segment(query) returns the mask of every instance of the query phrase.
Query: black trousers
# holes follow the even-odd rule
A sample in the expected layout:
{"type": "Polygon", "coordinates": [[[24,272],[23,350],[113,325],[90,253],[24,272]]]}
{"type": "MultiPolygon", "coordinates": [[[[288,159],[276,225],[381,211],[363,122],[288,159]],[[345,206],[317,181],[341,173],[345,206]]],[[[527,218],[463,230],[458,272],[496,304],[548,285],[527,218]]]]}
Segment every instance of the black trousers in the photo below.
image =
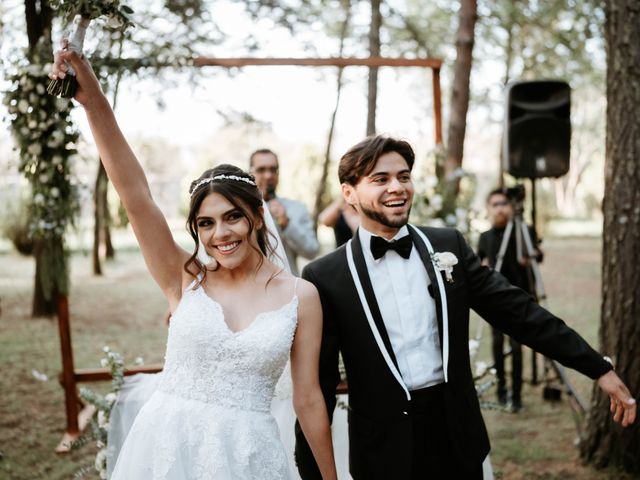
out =
{"type": "Polygon", "coordinates": [[[429,480],[452,479],[483,480],[482,464],[479,465],[471,471],[460,470],[460,462],[455,458],[448,432],[444,412],[444,387],[443,384],[412,391],[411,416],[413,422],[414,450],[413,457],[412,480],[429,480]]]}
{"type": "MultiPolygon", "coordinates": [[[[498,395],[506,395],[505,355],[504,357],[504,339],[505,335],[497,329],[492,328],[492,347],[496,373],[498,380],[498,395]]],[[[521,401],[522,375],[522,345],[508,336],[511,348],[511,360],[512,400],[517,401],[521,401]]]]}

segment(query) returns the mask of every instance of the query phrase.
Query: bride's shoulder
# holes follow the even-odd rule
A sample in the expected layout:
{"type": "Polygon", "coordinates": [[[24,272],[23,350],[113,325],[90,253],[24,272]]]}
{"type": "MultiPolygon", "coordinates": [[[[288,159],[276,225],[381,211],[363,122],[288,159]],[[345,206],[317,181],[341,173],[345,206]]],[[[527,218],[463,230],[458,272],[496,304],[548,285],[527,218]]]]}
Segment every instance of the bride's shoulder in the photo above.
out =
{"type": "Polygon", "coordinates": [[[312,308],[314,308],[318,305],[320,305],[320,299],[318,291],[314,284],[308,281],[301,278],[297,278],[296,292],[300,306],[304,307],[305,306],[312,308]]]}

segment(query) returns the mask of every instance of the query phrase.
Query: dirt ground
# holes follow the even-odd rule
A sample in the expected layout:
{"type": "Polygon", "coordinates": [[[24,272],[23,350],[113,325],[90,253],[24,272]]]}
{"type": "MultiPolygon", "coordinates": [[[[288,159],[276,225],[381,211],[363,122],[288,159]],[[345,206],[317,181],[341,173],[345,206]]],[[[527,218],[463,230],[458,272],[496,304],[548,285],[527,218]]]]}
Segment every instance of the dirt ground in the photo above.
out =
{"type": "MultiPolygon", "coordinates": [[[[57,324],[53,319],[29,319],[34,266],[31,259],[5,254],[0,256],[0,364],[3,373],[0,382],[0,480],[69,479],[84,466],[91,465],[96,448],[89,446],[68,455],[56,456],[54,449],[62,435],[65,423],[63,393],[57,381],[61,366],[57,324]]],[[[122,353],[129,362],[140,356],[148,363],[161,362],[164,352],[167,331],[162,319],[167,306],[160,292],[148,275],[138,251],[119,251],[116,260],[107,264],[104,277],[94,277],[90,271],[91,257],[76,254],[72,259],[72,290],[70,301],[75,362],[78,367],[97,367],[104,344],[122,353]]],[[[542,387],[526,383],[523,392],[524,409],[518,414],[484,411],[492,443],[491,457],[496,478],[508,480],[523,479],[587,479],[628,479],[632,478],[612,471],[597,471],[581,464],[575,444],[576,428],[566,398],[558,403],[542,402],[542,387]]],[[[551,310],[563,318],[596,347],[600,300],[600,242],[595,239],[548,240],[544,245],[546,256],[543,272],[551,310]]],[[[570,378],[582,397],[589,403],[593,382],[571,371],[570,378]]],[[[489,328],[485,328],[481,357],[488,361],[489,328]]],[[[527,350],[525,380],[531,378],[527,350]]],[[[88,385],[92,388],[105,389],[106,385],[88,385]]],[[[98,478],[92,472],[85,478],[98,478]]],[[[494,399],[491,391],[486,398],[494,399]]]]}

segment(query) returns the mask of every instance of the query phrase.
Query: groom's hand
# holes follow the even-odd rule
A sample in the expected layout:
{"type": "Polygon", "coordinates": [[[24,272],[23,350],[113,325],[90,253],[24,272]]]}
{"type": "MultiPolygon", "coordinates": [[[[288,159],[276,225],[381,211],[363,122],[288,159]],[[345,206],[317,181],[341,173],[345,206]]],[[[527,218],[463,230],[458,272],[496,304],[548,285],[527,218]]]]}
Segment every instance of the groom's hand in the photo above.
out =
{"type": "Polygon", "coordinates": [[[613,420],[625,427],[631,424],[635,421],[637,405],[635,400],[625,385],[613,370],[611,370],[600,377],[597,381],[600,388],[610,396],[610,409],[613,415],[613,420]]]}

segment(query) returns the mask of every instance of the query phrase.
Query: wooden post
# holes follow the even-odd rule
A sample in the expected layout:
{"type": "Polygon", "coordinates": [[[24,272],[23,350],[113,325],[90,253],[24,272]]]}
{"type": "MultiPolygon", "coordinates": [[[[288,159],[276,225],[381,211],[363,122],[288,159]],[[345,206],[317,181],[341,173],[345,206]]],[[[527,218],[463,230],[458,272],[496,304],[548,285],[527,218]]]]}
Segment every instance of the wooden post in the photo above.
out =
{"type": "Polygon", "coordinates": [[[432,69],[433,97],[435,140],[437,146],[442,145],[443,142],[442,137],[442,129],[441,106],[441,98],[440,75],[440,67],[432,69]]]}
{"type": "MultiPolygon", "coordinates": [[[[57,299],[57,314],[61,349],[62,365],[61,383],[63,387],[65,396],[66,418],[66,430],[65,435],[73,436],[79,434],[78,411],[78,398],[76,384],[74,374],[74,366],[69,318],[68,298],[64,295],[59,295],[57,299]]],[[[56,453],[65,449],[64,443],[64,439],[56,449],[56,453]]]]}

